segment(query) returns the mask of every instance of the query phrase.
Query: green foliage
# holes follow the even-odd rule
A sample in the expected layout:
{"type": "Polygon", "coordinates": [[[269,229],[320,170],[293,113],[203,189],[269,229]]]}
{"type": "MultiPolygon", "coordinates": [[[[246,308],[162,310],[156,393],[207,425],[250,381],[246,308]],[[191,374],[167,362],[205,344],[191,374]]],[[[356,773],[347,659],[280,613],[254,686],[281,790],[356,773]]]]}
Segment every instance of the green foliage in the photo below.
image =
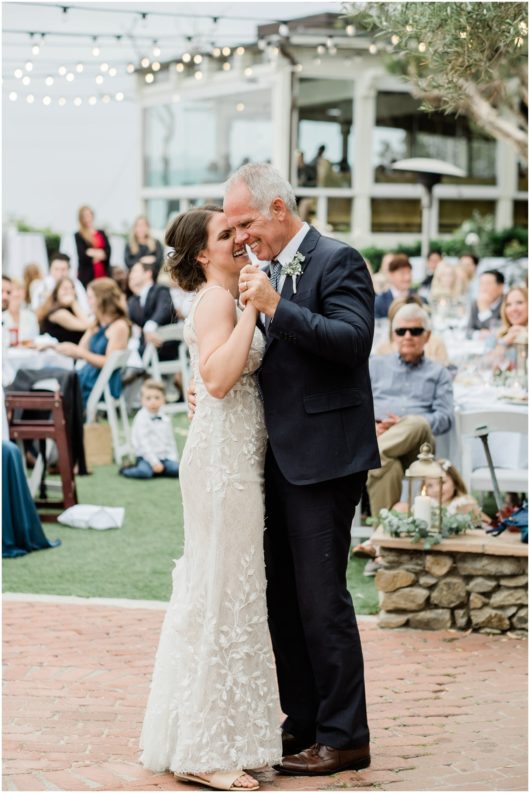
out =
{"type": "Polygon", "coordinates": [[[527,4],[520,2],[408,2],[399,3],[373,2],[346,5],[347,19],[361,29],[370,30],[380,49],[388,51],[387,66],[391,72],[403,75],[410,82],[414,95],[423,99],[424,110],[438,109],[450,113],[462,113],[473,119],[482,129],[495,138],[506,140],[514,146],[522,158],[527,160],[527,37],[528,33],[527,4]]]}
{"type": "MultiPolygon", "coordinates": [[[[472,513],[463,513],[449,514],[446,508],[442,508],[442,523],[440,532],[427,528],[427,524],[424,520],[420,520],[401,512],[385,509],[381,510],[378,515],[367,520],[370,525],[378,526],[382,525],[385,532],[394,537],[406,537],[415,543],[423,540],[423,548],[427,550],[434,545],[440,543],[442,539],[461,534],[476,525],[476,519],[472,513]]],[[[433,509],[434,522],[437,522],[437,509],[433,509]]]]}

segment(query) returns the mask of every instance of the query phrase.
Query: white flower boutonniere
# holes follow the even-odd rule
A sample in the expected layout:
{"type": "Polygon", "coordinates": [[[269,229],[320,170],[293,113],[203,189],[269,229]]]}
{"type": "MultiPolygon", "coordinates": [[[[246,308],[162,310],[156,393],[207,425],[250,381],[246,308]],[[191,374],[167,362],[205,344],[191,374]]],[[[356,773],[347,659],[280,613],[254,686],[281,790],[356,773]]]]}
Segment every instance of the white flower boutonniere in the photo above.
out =
{"type": "Polygon", "coordinates": [[[296,293],[296,280],[302,273],[302,264],[305,260],[305,256],[298,250],[291,261],[281,267],[281,271],[282,275],[291,276],[293,283],[293,292],[296,293]]]}

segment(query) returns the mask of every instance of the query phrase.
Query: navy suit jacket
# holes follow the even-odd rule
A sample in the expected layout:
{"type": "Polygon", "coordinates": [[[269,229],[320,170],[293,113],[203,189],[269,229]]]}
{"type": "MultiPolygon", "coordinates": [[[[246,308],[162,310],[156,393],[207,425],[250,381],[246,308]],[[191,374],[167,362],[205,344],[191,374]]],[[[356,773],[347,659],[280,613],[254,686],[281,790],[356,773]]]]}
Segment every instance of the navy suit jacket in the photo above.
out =
{"type": "MultiPolygon", "coordinates": [[[[170,292],[167,286],[154,283],[149,291],[144,306],[141,306],[139,296],[133,294],[128,300],[129,317],[132,322],[142,328],[149,319],[161,326],[170,324],[176,321],[176,313],[173,306],[170,292]]],[[[165,354],[171,350],[170,358],[175,357],[178,343],[174,342],[167,342],[159,349],[159,358],[162,350],[165,354]]],[[[142,355],[145,348],[145,340],[142,332],[139,351],[142,355]]]]}
{"type": "Polygon", "coordinates": [[[312,484],[338,478],[380,466],[376,437],[373,404],[368,365],[374,326],[374,295],[371,278],[364,261],[358,252],[343,242],[323,236],[311,226],[299,249],[305,257],[302,275],[298,277],[296,294],[290,276],[286,277],[277,309],[269,326],[265,353],[258,375],[264,402],[265,417],[270,444],[280,470],[289,482],[299,485],[312,484]]]}

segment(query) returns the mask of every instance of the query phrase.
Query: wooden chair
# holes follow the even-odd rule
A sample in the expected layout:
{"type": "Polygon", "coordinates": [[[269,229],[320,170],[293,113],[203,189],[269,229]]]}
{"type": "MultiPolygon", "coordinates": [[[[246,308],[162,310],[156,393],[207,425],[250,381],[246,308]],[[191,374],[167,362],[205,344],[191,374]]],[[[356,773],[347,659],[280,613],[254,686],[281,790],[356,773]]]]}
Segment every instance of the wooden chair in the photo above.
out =
{"type": "Polygon", "coordinates": [[[41,480],[40,498],[35,500],[37,507],[55,510],[42,515],[41,520],[54,520],[63,510],[76,504],[78,500],[71,456],[61,393],[58,390],[52,393],[32,392],[10,392],[5,395],[5,399],[10,439],[14,441],[31,440],[54,440],[58,451],[58,465],[62,486],[62,500],[49,500],[46,496],[46,484],[41,480]],[[15,414],[17,410],[38,411],[50,412],[49,418],[24,418],[15,414]],[[55,507],[61,508],[58,512],[55,507]]]}

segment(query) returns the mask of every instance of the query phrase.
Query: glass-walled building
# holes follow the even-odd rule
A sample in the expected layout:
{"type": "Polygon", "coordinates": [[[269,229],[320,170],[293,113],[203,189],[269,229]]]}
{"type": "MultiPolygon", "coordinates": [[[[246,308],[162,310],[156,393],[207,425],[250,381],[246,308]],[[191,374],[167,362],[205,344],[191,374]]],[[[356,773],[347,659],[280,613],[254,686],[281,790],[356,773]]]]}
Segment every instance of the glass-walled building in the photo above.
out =
{"type": "Polygon", "coordinates": [[[527,225],[527,169],[508,145],[491,139],[466,118],[422,111],[402,80],[389,75],[366,35],[349,35],[337,16],[328,14],[289,22],[289,36],[281,35],[278,24],[258,28],[257,41],[240,47],[184,52],[180,60],[161,65],[155,73],[153,65],[138,73],[138,88],[142,117],[142,200],[153,227],[162,231],[171,215],[192,205],[221,200],[224,180],[245,162],[270,161],[295,185],[301,216],[358,246],[390,246],[419,239],[421,228],[421,188],[414,175],[392,169],[394,161],[415,157],[436,158],[458,166],[467,174],[464,178],[446,177],[434,188],[430,237],[449,235],[476,211],[494,216],[497,229],[517,224],[527,225]]]}

